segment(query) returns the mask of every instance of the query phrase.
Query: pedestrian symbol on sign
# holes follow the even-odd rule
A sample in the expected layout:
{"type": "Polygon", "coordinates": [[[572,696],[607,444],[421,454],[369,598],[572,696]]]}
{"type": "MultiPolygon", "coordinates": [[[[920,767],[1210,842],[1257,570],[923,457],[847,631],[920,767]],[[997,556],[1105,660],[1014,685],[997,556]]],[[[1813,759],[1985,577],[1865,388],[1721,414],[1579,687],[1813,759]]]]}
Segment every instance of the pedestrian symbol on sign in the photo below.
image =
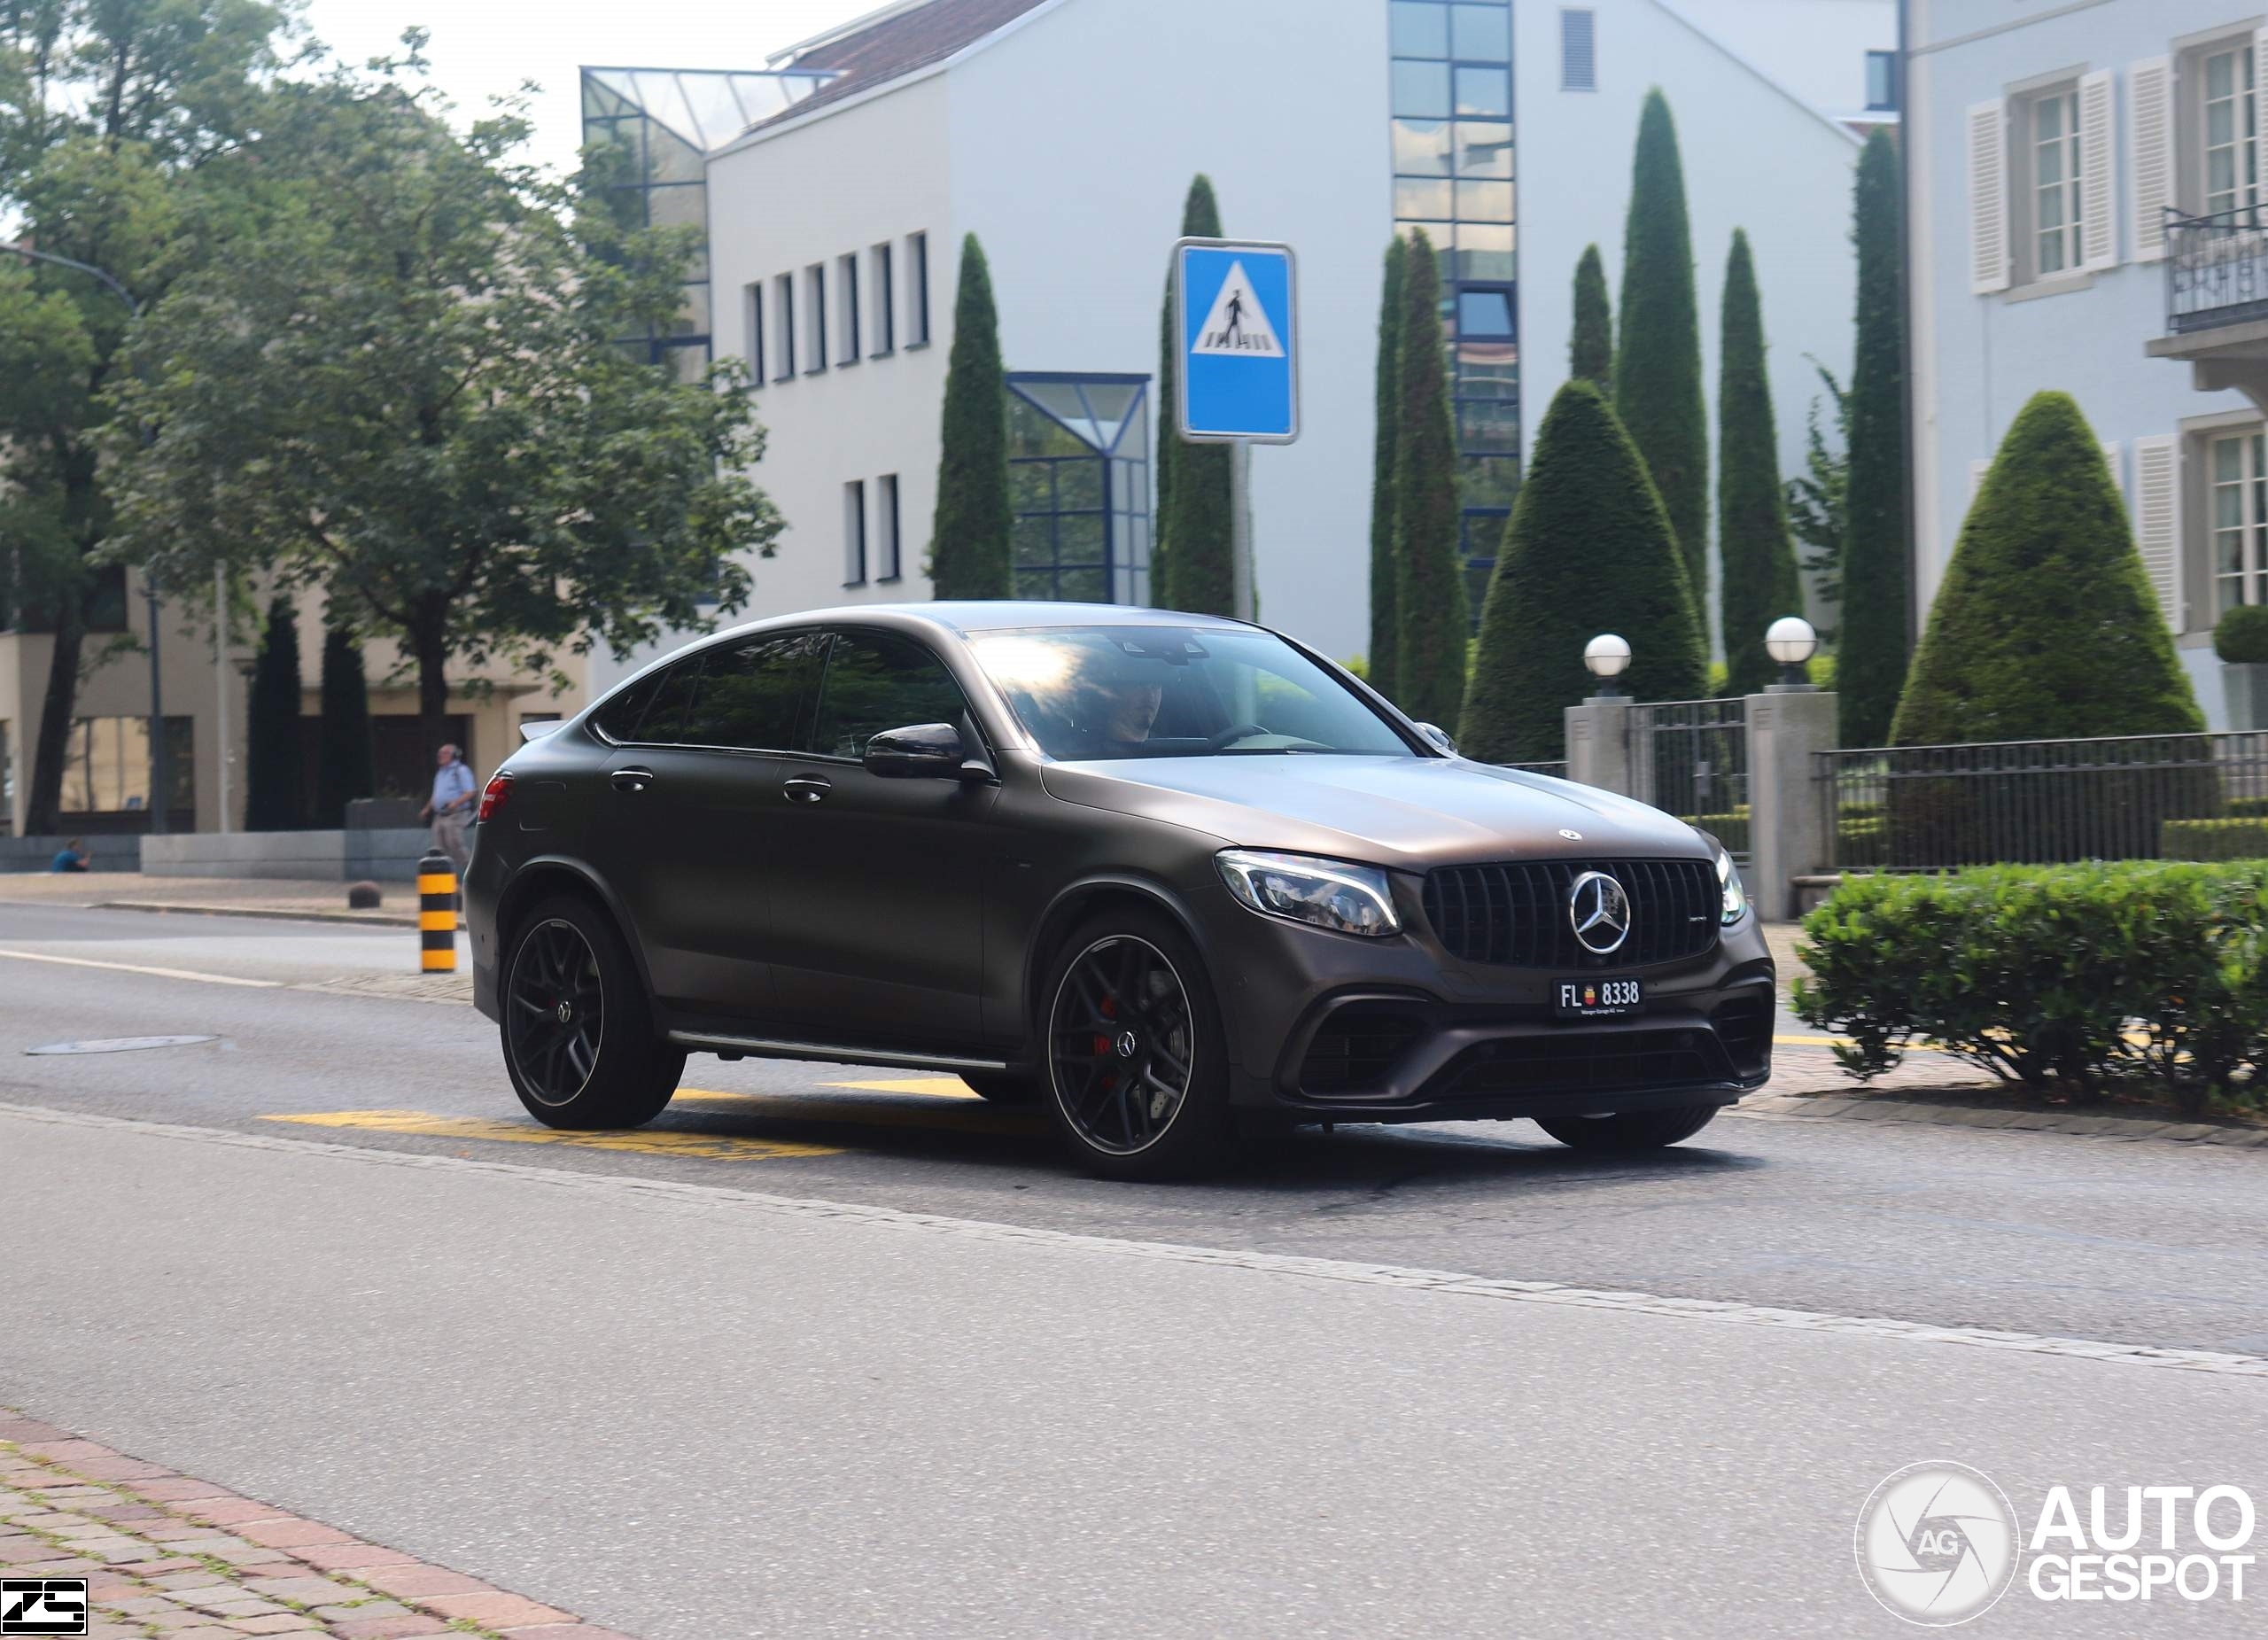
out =
{"type": "Polygon", "coordinates": [[[1194,355],[1229,355],[1277,359],[1285,356],[1283,347],[1241,260],[1232,263],[1191,350],[1194,355]]]}

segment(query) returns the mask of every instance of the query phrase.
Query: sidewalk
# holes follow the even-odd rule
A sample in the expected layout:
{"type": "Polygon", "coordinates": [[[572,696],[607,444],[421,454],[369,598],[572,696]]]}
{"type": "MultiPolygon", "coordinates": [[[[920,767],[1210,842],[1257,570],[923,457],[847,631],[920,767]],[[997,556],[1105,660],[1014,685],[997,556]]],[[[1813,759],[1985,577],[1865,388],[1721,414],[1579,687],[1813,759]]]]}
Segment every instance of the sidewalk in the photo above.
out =
{"type": "Polygon", "coordinates": [[[615,1632],[580,1623],[566,1613],[229,1492],[0,1408],[0,1567],[9,1578],[87,1579],[90,1636],[215,1640],[268,1635],[372,1640],[458,1632],[502,1640],[624,1640],[615,1632]]]}
{"type": "Polygon", "coordinates": [[[0,902],[306,919],[390,927],[416,927],[418,897],[414,883],[381,884],[384,899],[379,911],[350,911],[346,902],[347,883],[336,881],[155,876],[126,873],[0,874],[0,902]]]}

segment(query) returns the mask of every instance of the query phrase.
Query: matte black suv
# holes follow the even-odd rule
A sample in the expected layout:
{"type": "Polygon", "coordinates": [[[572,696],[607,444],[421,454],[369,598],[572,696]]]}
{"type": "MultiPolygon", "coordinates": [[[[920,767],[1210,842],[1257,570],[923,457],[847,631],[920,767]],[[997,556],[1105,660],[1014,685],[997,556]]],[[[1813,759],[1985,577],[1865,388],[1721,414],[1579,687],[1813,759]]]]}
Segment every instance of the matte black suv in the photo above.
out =
{"type": "Polygon", "coordinates": [[[1218,1163],[1239,1131],[1309,1123],[1531,1117],[1571,1146],[1627,1149],[1676,1143],[1769,1075],[1774,967],[1730,859],[1706,836],[1656,810],[1590,788],[1465,760],[1346,672],[1279,634],[1234,621],[1107,606],[1004,602],[850,608],[766,621],[698,641],[513,756],[485,792],[467,891],[478,1007],[500,1023],[506,1065],[527,1109],[555,1127],[635,1126],[668,1104],[688,1051],[919,1068],[957,1074],[989,1100],[1044,1101],[1077,1154],[1105,1175],[1163,1178],[1218,1163]]]}

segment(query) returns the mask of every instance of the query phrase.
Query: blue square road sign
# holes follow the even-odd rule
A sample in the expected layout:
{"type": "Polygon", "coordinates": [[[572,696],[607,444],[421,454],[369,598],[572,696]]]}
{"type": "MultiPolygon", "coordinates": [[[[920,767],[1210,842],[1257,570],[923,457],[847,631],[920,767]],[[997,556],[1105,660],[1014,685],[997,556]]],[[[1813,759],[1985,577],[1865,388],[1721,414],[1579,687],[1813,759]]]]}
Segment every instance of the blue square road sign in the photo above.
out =
{"type": "Polygon", "coordinates": [[[1293,443],[1299,436],[1298,343],[1295,259],[1290,246],[1279,244],[1184,238],[1174,247],[1177,329],[1181,340],[1178,397],[1181,437],[1193,442],[1293,443]]]}

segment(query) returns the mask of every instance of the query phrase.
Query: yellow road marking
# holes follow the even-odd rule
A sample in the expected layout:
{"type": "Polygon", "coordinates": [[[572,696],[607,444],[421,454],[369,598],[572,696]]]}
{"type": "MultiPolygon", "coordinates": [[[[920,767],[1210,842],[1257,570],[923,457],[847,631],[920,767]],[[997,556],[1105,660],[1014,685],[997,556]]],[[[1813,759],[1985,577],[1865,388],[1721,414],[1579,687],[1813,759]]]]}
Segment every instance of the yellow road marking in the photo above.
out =
{"type": "Polygon", "coordinates": [[[905,1078],[827,1082],[818,1085],[975,1100],[980,1097],[959,1078],[952,1076],[917,1076],[905,1078]]]}
{"type": "Polygon", "coordinates": [[[0,948],[0,958],[139,974],[203,983],[252,988],[282,988],[283,982],[233,976],[162,967],[106,961],[55,954],[0,948]]]}
{"type": "Polygon", "coordinates": [[[394,1132],[439,1138],[557,1145],[610,1151],[722,1159],[757,1160],[842,1154],[838,1147],[661,1130],[623,1131],[565,1131],[498,1119],[447,1116],[417,1110],[357,1110],[338,1112],[265,1115],[262,1120],[327,1127],[394,1132]]]}
{"type": "Polygon", "coordinates": [[[1037,1110],[1005,1108],[970,1096],[967,1100],[924,1097],[918,1101],[791,1092],[742,1092],[681,1089],[675,1099],[680,1104],[688,1100],[721,1107],[716,1115],[736,1114],[756,1121],[832,1125],[849,1124],[912,1131],[923,1130],[968,1134],[1026,1134],[1042,1119],[1037,1110]]]}
{"type": "MultiPolygon", "coordinates": [[[[1775,1045],[1814,1046],[1848,1046],[1852,1039],[1823,1035],[1780,1034],[1773,1038],[1775,1045]]],[[[1905,1052],[1937,1053],[1945,1051],[1941,1046],[1933,1044],[1911,1043],[1905,1045],[1905,1052]]]]}

